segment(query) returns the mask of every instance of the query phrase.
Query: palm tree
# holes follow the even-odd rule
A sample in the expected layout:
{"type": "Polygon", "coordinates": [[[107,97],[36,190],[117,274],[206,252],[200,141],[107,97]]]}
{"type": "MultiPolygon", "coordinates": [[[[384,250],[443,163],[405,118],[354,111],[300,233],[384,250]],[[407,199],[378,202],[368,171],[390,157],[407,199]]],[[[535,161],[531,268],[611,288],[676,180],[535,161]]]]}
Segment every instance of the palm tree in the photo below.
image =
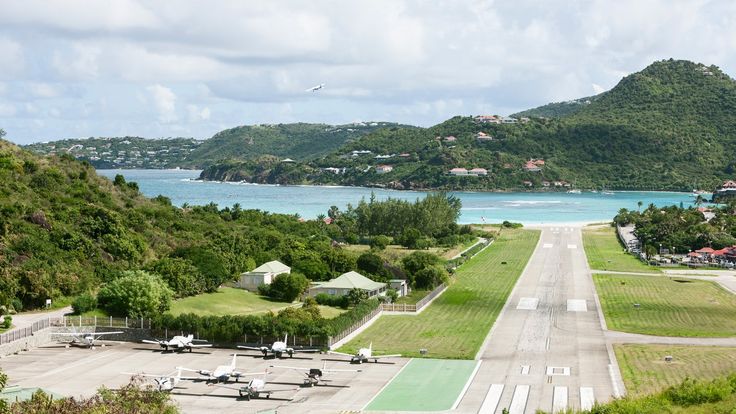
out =
{"type": "Polygon", "coordinates": [[[643,203],[641,200],[637,202],[638,210],[638,212],[641,212],[641,208],[643,204],[643,203]]]}

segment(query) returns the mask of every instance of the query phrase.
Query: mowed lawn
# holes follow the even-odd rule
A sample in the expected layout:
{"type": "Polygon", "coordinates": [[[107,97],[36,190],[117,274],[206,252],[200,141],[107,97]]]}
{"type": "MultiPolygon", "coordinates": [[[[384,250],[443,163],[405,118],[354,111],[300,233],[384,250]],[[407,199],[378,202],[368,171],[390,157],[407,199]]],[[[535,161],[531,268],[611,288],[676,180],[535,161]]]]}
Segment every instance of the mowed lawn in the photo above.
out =
{"type": "Polygon", "coordinates": [[[602,270],[628,272],[660,273],[660,269],[645,264],[632,255],[625,252],[623,245],[619,242],[614,228],[607,226],[596,226],[594,227],[586,227],[583,231],[583,244],[590,268],[596,270],[602,270]]]}
{"type": "Polygon", "coordinates": [[[372,342],[376,353],[400,353],[406,356],[418,356],[421,348],[428,349],[431,358],[473,359],[504,305],[509,294],[529,259],[539,238],[539,231],[516,229],[505,230],[493,244],[458,269],[455,280],[447,290],[419,315],[384,316],[350,342],[341,348],[342,352],[352,352],[372,342]]]}
{"type": "Polygon", "coordinates": [[[270,301],[257,294],[241,289],[225,287],[219,289],[214,293],[206,293],[173,301],[170,311],[174,316],[186,313],[193,313],[204,316],[235,315],[243,315],[269,311],[269,310],[276,311],[292,305],[287,303],[270,301]]]}
{"type": "Polygon", "coordinates": [[[627,332],[665,336],[696,337],[723,337],[736,336],[736,296],[725,290],[714,282],[673,278],[662,276],[643,276],[598,274],[593,276],[607,324],[609,329],[627,332]],[[638,309],[633,304],[639,304],[638,309]]]}
{"type": "Polygon", "coordinates": [[[732,347],[654,345],[625,344],[613,346],[627,390],[629,395],[641,395],[660,391],[669,386],[678,384],[687,377],[706,380],[731,374],[736,371],[736,348],[732,347]],[[673,356],[673,361],[669,363],[663,360],[666,355],[673,356]]]}

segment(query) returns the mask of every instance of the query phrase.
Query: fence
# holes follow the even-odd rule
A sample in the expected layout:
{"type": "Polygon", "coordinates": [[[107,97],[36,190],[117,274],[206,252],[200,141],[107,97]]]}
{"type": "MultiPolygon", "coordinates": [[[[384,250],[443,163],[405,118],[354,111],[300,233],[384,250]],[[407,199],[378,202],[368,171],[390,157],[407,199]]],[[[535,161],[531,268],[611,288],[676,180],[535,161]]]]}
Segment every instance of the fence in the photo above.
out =
{"type": "Polygon", "coordinates": [[[447,286],[443,283],[442,283],[415,304],[389,304],[385,303],[380,305],[380,310],[388,312],[418,312],[431,301],[445,290],[447,286]]]}
{"type": "Polygon", "coordinates": [[[334,336],[328,337],[327,346],[330,347],[334,344],[341,340],[363,326],[366,323],[374,317],[382,312],[382,307],[380,304],[377,308],[347,329],[340,333],[334,336]]]}
{"type": "Polygon", "coordinates": [[[66,326],[79,327],[84,326],[105,327],[128,328],[151,329],[152,324],[150,319],[138,318],[133,318],[97,317],[68,316],[70,317],[62,317],[60,321],[60,326],[66,326]]]}
{"type": "Polygon", "coordinates": [[[5,344],[21,339],[31,336],[36,332],[49,327],[52,326],[52,319],[48,318],[34,322],[31,326],[23,328],[15,329],[6,333],[0,335],[0,345],[5,344]]]}

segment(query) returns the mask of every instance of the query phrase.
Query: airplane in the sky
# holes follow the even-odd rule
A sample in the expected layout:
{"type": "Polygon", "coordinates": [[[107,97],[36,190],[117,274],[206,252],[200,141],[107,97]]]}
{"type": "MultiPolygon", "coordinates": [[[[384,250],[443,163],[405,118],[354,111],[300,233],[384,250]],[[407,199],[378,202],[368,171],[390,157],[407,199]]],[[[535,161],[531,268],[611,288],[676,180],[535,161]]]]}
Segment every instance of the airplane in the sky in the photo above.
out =
{"type": "Polygon", "coordinates": [[[195,372],[201,375],[203,377],[183,377],[182,380],[203,381],[210,383],[229,382],[233,377],[235,382],[238,382],[240,377],[261,374],[264,372],[248,373],[244,373],[237,370],[236,365],[237,354],[233,354],[233,358],[230,364],[218,366],[213,370],[208,370],[194,369],[182,367],[176,367],[177,371],[180,369],[186,371],[195,372]]]}
{"type": "Polygon", "coordinates": [[[123,372],[122,374],[151,378],[159,391],[170,391],[177,387],[177,386],[182,379],[182,369],[180,368],[175,371],[169,374],[164,375],[154,374],[141,373],[123,372]]]}
{"type": "Polygon", "coordinates": [[[356,354],[352,355],[338,352],[334,351],[329,351],[330,355],[331,354],[346,356],[351,357],[351,363],[356,363],[361,364],[364,362],[368,362],[372,360],[377,363],[378,359],[391,358],[401,357],[401,354],[381,355],[373,355],[372,350],[372,343],[370,343],[368,348],[360,348],[356,354]]]}
{"type": "Polygon", "coordinates": [[[324,88],[325,84],[323,83],[319,83],[321,84],[312,87],[306,90],[306,92],[315,92],[323,88],[324,88]]]}
{"type": "Polygon", "coordinates": [[[265,395],[268,400],[272,393],[291,391],[296,391],[300,388],[294,388],[272,389],[267,388],[267,383],[265,378],[268,373],[269,372],[263,373],[262,378],[252,378],[246,385],[237,387],[235,386],[219,385],[217,387],[233,389],[238,391],[240,397],[244,398],[249,401],[252,398],[261,398],[261,395],[265,395]]]}
{"type": "MultiPolygon", "coordinates": [[[[120,331],[110,332],[88,333],[80,332],[72,331],[74,332],[62,333],[52,333],[53,336],[71,337],[71,342],[67,343],[66,347],[73,346],[83,347],[84,348],[95,349],[96,341],[100,340],[104,336],[108,335],[121,334],[124,332],[120,331]]],[[[105,343],[100,345],[104,347],[105,343]]]]}
{"type": "Polygon", "coordinates": [[[262,352],[265,359],[269,353],[273,354],[275,358],[282,358],[283,354],[288,354],[292,358],[294,353],[316,353],[322,351],[319,349],[297,349],[287,346],[288,335],[285,335],[284,341],[275,341],[270,347],[266,346],[255,347],[239,345],[237,347],[241,349],[254,350],[262,352]]]}
{"type": "Polygon", "coordinates": [[[143,343],[156,344],[160,346],[164,351],[168,351],[170,347],[173,350],[180,352],[188,349],[191,353],[193,348],[212,347],[212,344],[195,344],[194,342],[201,340],[195,340],[193,335],[191,334],[187,336],[175,336],[168,340],[142,340],[143,343]]]}
{"type": "Polygon", "coordinates": [[[297,370],[303,372],[305,376],[303,383],[304,386],[311,387],[317,385],[323,384],[330,381],[323,378],[325,373],[344,372],[360,372],[363,370],[329,369],[326,368],[326,362],[324,362],[322,368],[313,368],[307,369],[300,367],[284,366],[272,365],[269,367],[297,370]]]}

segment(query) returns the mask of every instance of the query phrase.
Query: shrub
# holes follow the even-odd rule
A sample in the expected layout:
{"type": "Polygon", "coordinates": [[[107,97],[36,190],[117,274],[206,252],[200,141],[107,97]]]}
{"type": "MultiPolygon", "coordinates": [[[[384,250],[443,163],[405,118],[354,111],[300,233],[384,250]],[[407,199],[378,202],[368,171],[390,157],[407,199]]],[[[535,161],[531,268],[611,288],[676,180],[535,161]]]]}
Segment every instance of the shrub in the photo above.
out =
{"type": "Polygon", "coordinates": [[[160,276],[143,271],[125,271],[123,276],[111,282],[101,289],[98,295],[98,301],[111,315],[137,317],[151,317],[169,309],[172,302],[173,292],[160,276]]]}
{"type": "Polygon", "coordinates": [[[324,293],[319,293],[314,298],[318,304],[328,306],[339,307],[347,309],[349,305],[348,297],[344,295],[342,296],[335,295],[331,295],[324,293]]]}
{"type": "Polygon", "coordinates": [[[507,221],[503,221],[502,226],[505,228],[522,228],[524,224],[512,222],[507,221]]]}
{"type": "Polygon", "coordinates": [[[286,302],[292,302],[298,298],[307,288],[310,285],[308,279],[303,275],[299,273],[292,273],[290,274],[281,274],[276,276],[272,282],[268,291],[269,297],[276,300],[286,302]]]}
{"type": "Polygon", "coordinates": [[[74,299],[72,303],[72,307],[75,314],[82,314],[89,311],[96,309],[98,303],[97,298],[93,295],[89,293],[83,293],[74,299]]]}
{"type": "Polygon", "coordinates": [[[419,289],[431,289],[444,282],[444,283],[448,282],[449,278],[447,271],[443,268],[437,265],[423,268],[415,274],[415,286],[419,289]]]}
{"type": "Polygon", "coordinates": [[[731,383],[727,380],[722,378],[709,382],[703,382],[691,378],[687,378],[679,385],[668,388],[664,393],[666,397],[674,403],[683,406],[687,406],[721,401],[728,397],[733,391],[731,383]]]}
{"type": "Polygon", "coordinates": [[[5,329],[9,329],[12,325],[12,316],[8,315],[5,315],[3,319],[2,327],[5,329]]]}
{"type": "Polygon", "coordinates": [[[372,249],[380,250],[384,250],[390,243],[391,241],[390,237],[383,235],[379,235],[372,238],[371,237],[370,244],[369,244],[372,249]]]}

